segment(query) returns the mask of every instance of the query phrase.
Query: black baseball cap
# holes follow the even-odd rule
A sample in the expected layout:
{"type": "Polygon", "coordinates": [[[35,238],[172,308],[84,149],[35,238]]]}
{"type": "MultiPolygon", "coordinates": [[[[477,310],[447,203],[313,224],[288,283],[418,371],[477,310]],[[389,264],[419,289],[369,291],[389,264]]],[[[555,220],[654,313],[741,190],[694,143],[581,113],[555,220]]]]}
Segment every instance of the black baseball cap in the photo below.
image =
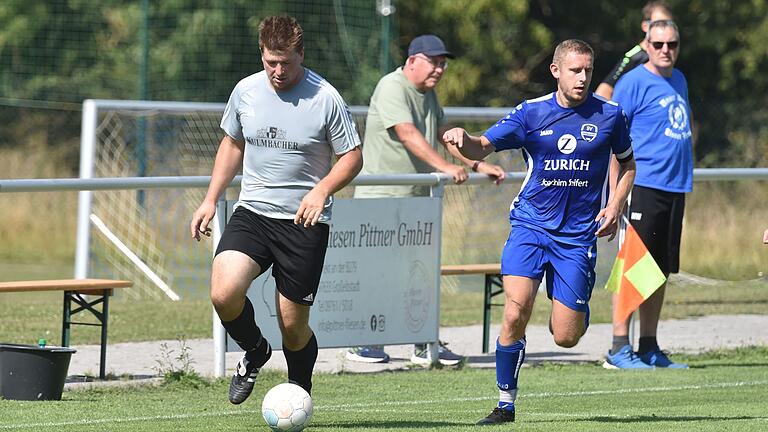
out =
{"type": "Polygon", "coordinates": [[[415,37],[411,42],[408,49],[408,57],[412,56],[416,54],[422,53],[428,56],[445,56],[449,58],[456,58],[453,54],[447,50],[442,40],[437,36],[430,34],[415,37]]]}

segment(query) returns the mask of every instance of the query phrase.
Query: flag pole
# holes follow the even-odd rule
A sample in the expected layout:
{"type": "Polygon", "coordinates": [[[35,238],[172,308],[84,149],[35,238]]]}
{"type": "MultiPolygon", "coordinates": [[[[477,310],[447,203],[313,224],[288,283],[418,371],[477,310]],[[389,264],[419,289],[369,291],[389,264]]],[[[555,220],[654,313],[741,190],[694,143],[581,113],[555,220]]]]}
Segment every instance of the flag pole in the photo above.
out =
{"type": "MultiPolygon", "coordinates": [[[[629,318],[628,329],[628,337],[630,346],[636,346],[635,342],[638,332],[636,314],[639,312],[636,310],[631,314],[629,318]]],[[[628,217],[627,219],[626,213],[622,213],[622,216],[619,223],[620,227],[619,230],[619,248],[622,247],[625,239],[626,229],[630,223],[628,217]]]]}

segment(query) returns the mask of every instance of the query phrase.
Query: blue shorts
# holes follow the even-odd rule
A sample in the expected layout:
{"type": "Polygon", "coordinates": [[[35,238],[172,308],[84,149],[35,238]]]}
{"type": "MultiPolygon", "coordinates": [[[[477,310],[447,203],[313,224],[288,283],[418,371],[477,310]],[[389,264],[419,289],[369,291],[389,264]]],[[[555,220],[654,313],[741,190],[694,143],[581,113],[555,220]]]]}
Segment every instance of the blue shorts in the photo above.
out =
{"type": "Polygon", "coordinates": [[[589,246],[572,245],[555,241],[546,234],[524,226],[513,226],[502,253],[501,266],[502,275],[520,276],[541,281],[546,274],[547,295],[551,299],[556,299],[572,310],[589,313],[588,305],[595,282],[595,270],[597,253],[596,242],[589,246]]]}

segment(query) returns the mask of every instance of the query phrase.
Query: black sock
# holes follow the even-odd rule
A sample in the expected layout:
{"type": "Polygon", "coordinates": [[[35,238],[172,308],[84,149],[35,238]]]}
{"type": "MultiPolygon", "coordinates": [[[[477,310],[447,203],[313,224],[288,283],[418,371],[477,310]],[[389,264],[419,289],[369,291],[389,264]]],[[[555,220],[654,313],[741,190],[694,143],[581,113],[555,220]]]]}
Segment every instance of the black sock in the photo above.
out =
{"type": "Polygon", "coordinates": [[[264,339],[259,328],[255,322],[253,305],[246,296],[245,304],[241,313],[238,317],[231,321],[221,321],[228,334],[246,353],[247,360],[254,363],[256,367],[261,367],[269,358],[270,350],[268,342],[264,339]]]}
{"type": "Polygon", "coordinates": [[[614,334],[612,344],[611,355],[615,355],[620,349],[627,345],[629,345],[629,339],[628,335],[622,336],[615,336],[614,334]]]}
{"type": "Polygon", "coordinates": [[[288,375],[289,381],[295,383],[303,388],[311,395],[312,381],[312,375],[314,367],[318,354],[318,348],[317,341],[314,334],[313,334],[305,347],[297,351],[292,351],[283,346],[283,352],[285,356],[288,368],[288,375]]]}
{"type": "Polygon", "coordinates": [[[645,337],[639,337],[639,347],[638,351],[640,354],[644,354],[648,352],[654,351],[659,349],[656,336],[649,336],[645,337]]]}

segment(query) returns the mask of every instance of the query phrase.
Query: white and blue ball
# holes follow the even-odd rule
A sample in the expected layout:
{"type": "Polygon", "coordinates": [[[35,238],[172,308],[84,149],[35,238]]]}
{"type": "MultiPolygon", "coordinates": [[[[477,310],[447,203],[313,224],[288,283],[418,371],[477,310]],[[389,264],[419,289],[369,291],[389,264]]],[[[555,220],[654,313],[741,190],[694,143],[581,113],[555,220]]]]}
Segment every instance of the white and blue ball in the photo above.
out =
{"type": "Polygon", "coordinates": [[[292,432],[301,431],[309,424],[313,411],[313,404],[311,396],[301,387],[295,384],[289,383],[282,383],[269,390],[265,396],[262,403],[262,414],[264,419],[270,428],[274,431],[288,431],[292,432]]]}

